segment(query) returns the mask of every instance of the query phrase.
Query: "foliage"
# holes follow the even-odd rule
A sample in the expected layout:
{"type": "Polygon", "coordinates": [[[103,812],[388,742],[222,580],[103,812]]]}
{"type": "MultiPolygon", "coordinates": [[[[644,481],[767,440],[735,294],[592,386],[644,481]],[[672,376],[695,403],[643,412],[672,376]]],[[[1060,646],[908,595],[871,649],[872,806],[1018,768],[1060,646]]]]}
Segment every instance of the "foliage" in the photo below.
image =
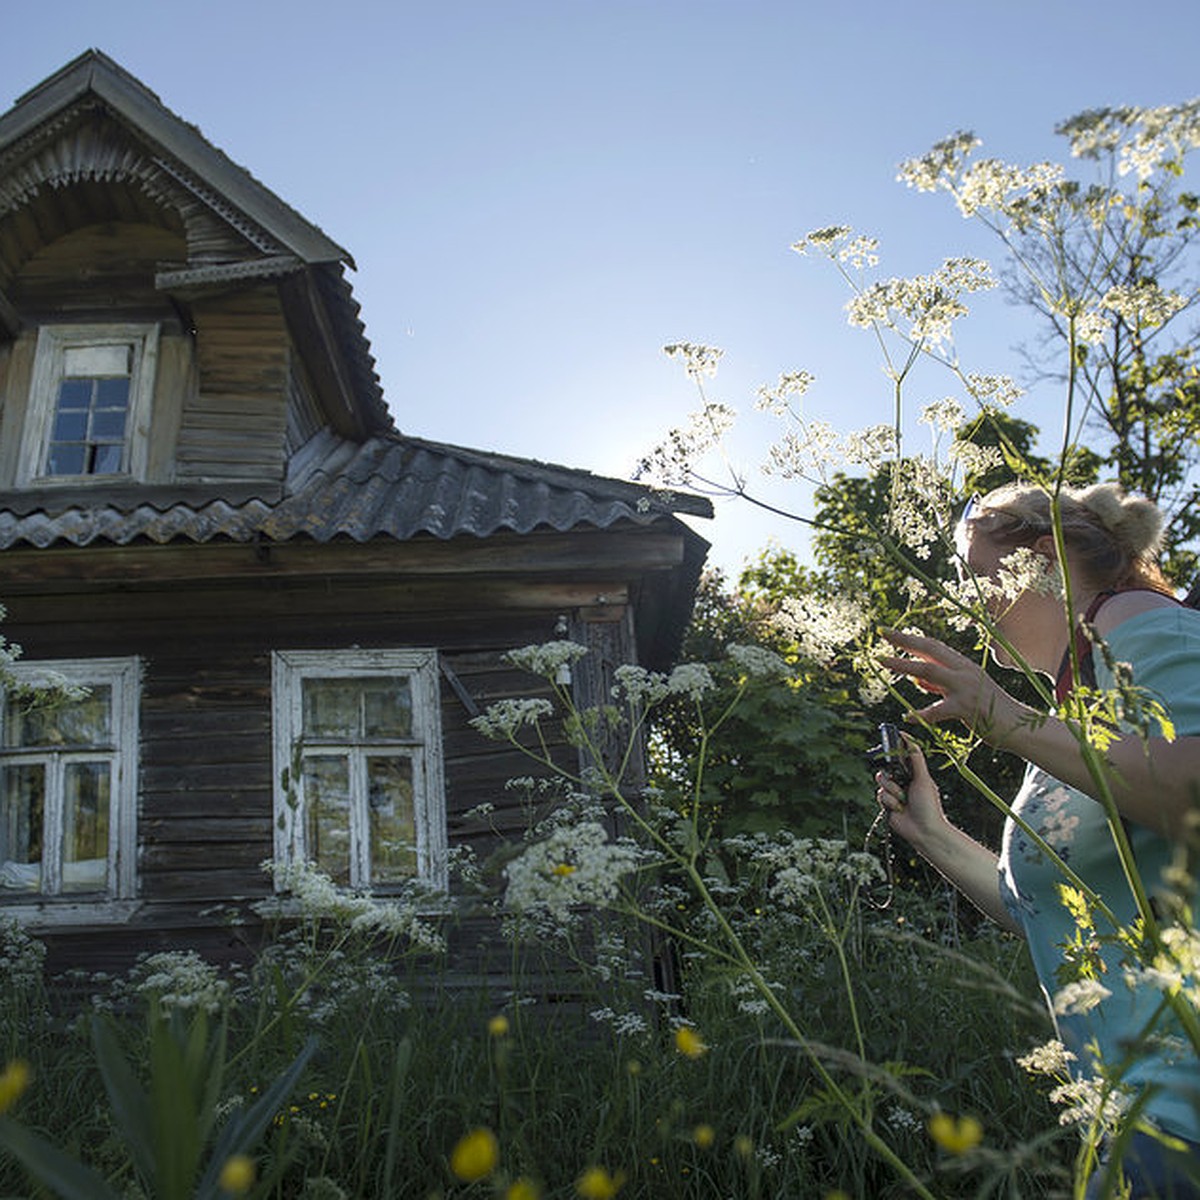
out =
{"type": "MultiPolygon", "coordinates": [[[[873,334],[889,384],[885,421],[843,434],[811,414],[812,375],[793,369],[759,392],[756,406],[779,418],[781,431],[764,455],[764,470],[817,488],[816,512],[789,514],[813,527],[816,568],[802,577],[803,589],[779,601],[779,616],[797,645],[802,670],[851,670],[863,678],[862,702],[878,704],[886,693],[920,713],[929,700],[910,701],[879,663],[880,625],[929,631],[972,652],[977,663],[994,650],[1022,673],[1036,712],[1053,701],[1045,681],[1022,657],[995,618],[1028,589],[1060,596],[1067,630],[1077,621],[1059,501],[1064,484],[1108,474],[1162,502],[1174,519],[1168,555],[1177,569],[1195,566],[1197,379],[1180,319],[1199,299],[1194,258],[1197,200],[1176,188],[1187,154],[1200,145],[1200,101],[1157,109],[1095,110],[1061,125],[1075,156],[1096,166],[1094,181],[1081,184],[1052,162],[1023,167],[973,158],[979,139],[959,132],[899,168],[901,181],[919,190],[949,192],[963,215],[980,221],[998,236],[1005,256],[999,279],[1043,316],[1058,370],[1039,369],[1061,383],[1063,441],[1048,461],[1030,453],[1030,427],[1007,416],[1020,391],[1012,377],[970,370],[959,358],[954,328],[998,278],[981,259],[952,258],[930,273],[905,279],[879,277],[877,241],[841,225],[813,231],[792,248],[827,258],[849,286],[848,322],[873,334]],[[1044,558],[1020,546],[983,579],[972,574],[953,532],[966,497],[1001,471],[1039,485],[1048,496],[1059,578],[1049,579],[1044,558]],[[931,453],[902,453],[916,372],[943,372],[958,394],[923,406],[918,417],[935,431],[931,453]]],[[[1119,1137],[1138,1123],[1138,1103],[1119,1116],[1109,1110],[1131,1066],[1155,1054],[1155,1035],[1176,1036],[1186,1062],[1200,1055],[1200,1023],[1192,953],[1197,937],[1185,896],[1195,878],[1178,872],[1178,905],[1166,918],[1152,903],[1114,799],[1114,773],[1106,753],[1119,719],[1125,740],[1136,737],[1139,698],[1120,669],[1109,694],[1078,687],[1060,708],[1061,725],[1075,741],[1086,790],[1102,811],[1137,916],[1125,924],[1028,823],[1023,823],[971,760],[987,721],[963,715],[967,733],[932,722],[924,727],[925,742],[1054,866],[1073,893],[1077,938],[1063,950],[1071,978],[1043,981],[1068,991],[1057,1004],[1094,1004],[1111,989],[1094,978],[1098,942],[1113,952],[1109,983],[1136,988],[1158,1012],[1114,1061],[1075,1066],[1075,1088],[1089,1098],[1089,1130],[1077,1163],[1075,1190],[1081,1195],[1103,1130],[1119,1137]],[[1093,914],[1102,912],[1110,932],[1096,934],[1093,914]],[[1163,977],[1154,965],[1164,953],[1171,966],[1163,977]]],[[[709,395],[721,351],[681,342],[666,351],[681,360],[700,397],[697,412],[643,461],[642,470],[673,486],[696,486],[757,502],[742,473],[727,470],[721,443],[737,412],[709,395]],[[716,457],[725,477],[708,468],[716,457]]],[[[918,671],[927,643],[914,642],[912,677],[935,693],[949,670],[934,663],[918,671]]],[[[943,1126],[949,1141],[975,1140],[975,1127],[957,1121],[943,1126]]]]}
{"type": "Polygon", "coordinates": [[[709,663],[715,678],[717,703],[730,708],[728,720],[702,737],[691,702],[675,697],[655,709],[650,742],[653,784],[668,795],[687,795],[702,753],[705,767],[698,776],[706,837],[786,828],[812,837],[864,826],[864,781],[870,777],[863,760],[871,732],[862,715],[848,706],[848,684],[827,673],[797,671],[748,680],[741,671],[721,664],[729,644],[755,645],[795,663],[797,651],[775,621],[780,591],[792,590],[796,561],[781,551],[764,555],[736,589],[728,589],[720,573],[710,573],[701,581],[696,608],[682,649],[686,659],[709,663]],[[781,577],[783,582],[766,586],[768,577],[781,577]]]}

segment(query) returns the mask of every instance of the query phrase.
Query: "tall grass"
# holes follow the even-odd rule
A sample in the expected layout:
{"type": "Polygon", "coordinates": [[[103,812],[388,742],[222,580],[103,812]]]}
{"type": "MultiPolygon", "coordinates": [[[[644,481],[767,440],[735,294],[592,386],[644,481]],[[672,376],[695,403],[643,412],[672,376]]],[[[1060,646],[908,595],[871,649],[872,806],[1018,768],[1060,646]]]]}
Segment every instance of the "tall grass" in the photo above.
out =
{"type": "MultiPolygon", "coordinates": [[[[222,980],[185,957],[148,962],[119,982],[100,982],[86,1011],[56,1012],[33,973],[14,968],[35,944],[10,930],[3,1044],[32,1067],[32,1084],[9,1116],[87,1164],[122,1197],[153,1195],[97,1066],[93,1025],[111,1030],[139,1079],[150,1078],[153,1025],[173,1010],[183,1038],[196,1020],[225,1024],[223,1075],[213,1114],[215,1130],[255,1104],[314,1034],[318,1047],[253,1151],[255,1196],[316,1198],[498,1194],[570,1197],[588,1167],[627,1197],[896,1197],[912,1193],[868,1146],[813,1066],[814,1055],[934,1195],[1065,1196],[1073,1143],[1014,1060],[1049,1035],[1018,945],[984,932],[959,942],[927,903],[910,896],[884,915],[862,904],[855,885],[826,887],[827,924],[764,910],[752,884],[727,898],[771,988],[804,1015],[810,1043],[802,1047],[727,965],[686,949],[676,963],[674,991],[651,987],[632,927],[607,929],[609,954],[624,944],[629,972],[612,972],[598,954],[576,962],[543,941],[513,946],[514,975],[502,992],[452,987],[426,952],[393,946],[385,964],[377,937],[350,937],[327,915],[321,939],[285,931],[242,978],[222,980]],[[473,1127],[495,1131],[500,1158],[486,1183],[463,1184],[448,1166],[452,1147],[473,1127]],[[984,1131],[982,1144],[960,1155],[946,1153],[929,1135],[928,1116],[937,1110],[976,1117],[984,1131]],[[674,1031],[685,1025],[702,1039],[703,1053],[681,1054],[674,1031]],[[559,974],[547,981],[546,961],[557,961],[559,974]]],[[[0,1165],[0,1196],[38,1195],[19,1162],[7,1154],[0,1165]]]]}

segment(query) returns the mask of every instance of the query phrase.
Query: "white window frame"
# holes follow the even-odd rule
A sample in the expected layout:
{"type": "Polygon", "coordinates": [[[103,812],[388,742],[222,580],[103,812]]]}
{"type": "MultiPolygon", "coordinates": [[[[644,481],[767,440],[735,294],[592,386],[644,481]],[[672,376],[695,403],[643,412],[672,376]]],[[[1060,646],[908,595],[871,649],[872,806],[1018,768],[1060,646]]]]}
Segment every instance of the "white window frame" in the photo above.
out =
{"type": "MultiPolygon", "coordinates": [[[[437,651],[428,649],[405,648],[374,650],[276,651],[272,653],[272,690],[274,762],[275,861],[286,866],[306,862],[304,801],[299,785],[287,787],[297,753],[303,754],[302,682],[308,678],[378,677],[391,679],[401,674],[410,680],[413,704],[413,740],[421,745],[412,751],[414,811],[417,863],[416,881],[443,893],[448,889],[448,855],[437,651]]],[[[369,844],[360,830],[352,830],[351,887],[369,888],[369,844]]],[[[386,895],[388,887],[379,887],[379,894],[386,895]]]]}
{"type": "Polygon", "coordinates": [[[157,366],[159,331],[158,324],[114,324],[46,325],[39,328],[18,466],[17,486],[105,483],[124,478],[142,481],[146,478],[150,419],[157,366]],[[102,346],[129,346],[131,353],[130,393],[122,468],[118,473],[67,475],[47,475],[50,436],[53,426],[59,386],[64,376],[67,351],[102,346]]]}
{"type": "MultiPolygon", "coordinates": [[[[4,668],[14,681],[28,685],[46,685],[61,681],[86,687],[104,685],[111,688],[113,749],[107,753],[111,764],[109,839],[105,884],[99,903],[93,894],[54,891],[59,881],[57,867],[43,863],[43,881],[49,880],[52,891],[33,893],[0,891],[0,914],[22,921],[42,919],[42,923],[100,922],[127,918],[136,895],[138,757],[141,662],[136,658],[102,658],[94,659],[48,660],[12,663],[4,668]]],[[[63,800],[55,781],[61,772],[56,769],[49,771],[43,837],[43,846],[61,845],[63,837],[63,800]]],[[[19,749],[3,751],[5,760],[25,757],[19,749]]],[[[0,735],[6,707],[0,704],[0,735]]]]}

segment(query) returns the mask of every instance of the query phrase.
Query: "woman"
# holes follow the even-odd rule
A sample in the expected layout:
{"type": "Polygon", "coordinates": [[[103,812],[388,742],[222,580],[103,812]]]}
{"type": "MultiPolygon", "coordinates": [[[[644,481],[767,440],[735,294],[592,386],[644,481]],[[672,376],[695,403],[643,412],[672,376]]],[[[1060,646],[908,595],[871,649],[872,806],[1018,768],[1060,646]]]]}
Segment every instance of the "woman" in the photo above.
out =
{"type": "MultiPolygon", "coordinates": [[[[1067,878],[1022,822],[1098,895],[1123,927],[1134,925],[1138,910],[1079,742],[1063,720],[1037,712],[1010,696],[973,661],[932,638],[896,633],[887,636],[901,654],[882,661],[938,698],[909,716],[916,722],[960,721],[992,746],[1019,753],[1030,764],[1006,825],[999,856],[948,823],[924,758],[910,740],[913,780],[905,791],[883,772],[877,778],[879,803],[889,812],[889,825],[990,917],[1026,937],[1044,992],[1060,999],[1059,1036],[1087,1076],[1093,1043],[1110,1068],[1132,1058],[1121,1084],[1147,1097],[1142,1116],[1156,1129],[1181,1141],[1170,1147],[1152,1134],[1136,1132],[1124,1148],[1121,1166],[1137,1197],[1200,1197],[1200,1064],[1170,1015],[1156,1017],[1163,996],[1153,985],[1127,983],[1120,948],[1103,936],[1114,931],[1096,915],[1105,966],[1098,978],[1109,994],[1093,1007],[1077,1012],[1061,991],[1071,972],[1065,943],[1078,937],[1077,919],[1064,906],[1059,887],[1067,878]],[[1155,1050],[1143,1040],[1147,1027],[1177,1040],[1155,1050]]],[[[1161,513],[1150,501],[1124,495],[1115,484],[1061,492],[1058,501],[1075,620],[1068,624],[1061,589],[1027,588],[1014,598],[988,600],[994,628],[1025,665],[1052,678],[1059,701],[1073,688],[1073,661],[1104,690],[1114,685],[1110,663],[1131,663],[1134,684],[1162,702],[1174,724],[1175,740],[1123,731],[1105,750],[1111,794],[1132,845],[1139,876],[1152,896],[1163,888],[1163,869],[1173,862],[1200,805],[1200,613],[1177,603],[1156,564],[1162,529],[1161,513]],[[1107,646],[1108,655],[1093,650],[1085,625],[1107,646]]],[[[995,582],[1004,561],[1024,547],[1049,569],[1058,566],[1049,495],[1039,488],[1011,484],[971,503],[958,528],[959,550],[973,579],[995,582]]],[[[1096,1173],[1087,1195],[1106,1196],[1104,1172],[1096,1173]]],[[[996,660],[1010,667],[1009,654],[997,645],[996,660]]]]}

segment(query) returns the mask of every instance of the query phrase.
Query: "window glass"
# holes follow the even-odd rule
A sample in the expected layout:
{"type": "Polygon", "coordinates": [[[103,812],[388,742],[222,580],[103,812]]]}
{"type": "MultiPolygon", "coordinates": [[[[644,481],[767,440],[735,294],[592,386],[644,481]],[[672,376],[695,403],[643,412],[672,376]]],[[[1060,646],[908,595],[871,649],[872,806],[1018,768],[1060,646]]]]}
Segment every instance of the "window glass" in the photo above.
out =
{"type": "Polygon", "coordinates": [[[408,738],[412,736],[412,702],[410,681],[406,678],[392,679],[374,679],[363,681],[363,733],[368,738],[408,738]]]}
{"type": "Polygon", "coordinates": [[[306,843],[307,857],[336,882],[345,885],[351,883],[350,860],[351,852],[349,763],[345,756],[307,756],[304,766],[304,796],[306,815],[306,843]]]}
{"type": "Polygon", "coordinates": [[[12,668],[22,686],[9,691],[0,703],[0,893],[11,900],[17,891],[47,897],[102,893],[117,899],[134,895],[134,833],[136,818],[136,760],[137,724],[135,660],[99,659],[86,662],[21,663],[12,668]],[[84,691],[77,699],[59,700],[45,688],[46,677],[57,675],[84,691]]]}
{"type": "MultiPolygon", "coordinates": [[[[122,469],[131,381],[128,374],[120,377],[67,377],[60,382],[52,424],[47,460],[47,473],[52,475],[117,473],[122,469]]],[[[97,350],[120,350],[127,371],[130,352],[128,347],[96,347],[97,350]]]]}
{"type": "Polygon", "coordinates": [[[109,836],[110,785],[111,773],[108,761],[67,762],[64,772],[63,892],[103,889],[106,883],[109,836]]]}
{"type": "Polygon", "coordinates": [[[78,700],[55,702],[35,698],[32,702],[18,696],[9,696],[6,701],[6,714],[4,724],[4,744],[9,747],[82,746],[110,745],[112,740],[111,725],[112,690],[110,685],[100,684],[89,688],[87,694],[78,700]]]}
{"type": "Polygon", "coordinates": [[[416,834],[411,760],[407,758],[373,756],[367,759],[367,793],[369,812],[371,864],[371,878],[374,883],[397,883],[417,875],[416,834]]]}
{"type": "Polygon", "coordinates": [[[38,892],[41,887],[41,872],[45,787],[45,768],[38,764],[0,764],[0,888],[7,890],[38,892]]]}
{"type": "Polygon", "coordinates": [[[438,888],[446,888],[446,835],[437,656],[432,650],[406,648],[389,650],[278,651],[273,654],[273,686],[275,690],[276,856],[282,862],[312,862],[338,883],[357,888],[398,888],[417,877],[438,888]],[[287,793],[286,778],[299,755],[303,782],[299,803],[287,793]]]}

